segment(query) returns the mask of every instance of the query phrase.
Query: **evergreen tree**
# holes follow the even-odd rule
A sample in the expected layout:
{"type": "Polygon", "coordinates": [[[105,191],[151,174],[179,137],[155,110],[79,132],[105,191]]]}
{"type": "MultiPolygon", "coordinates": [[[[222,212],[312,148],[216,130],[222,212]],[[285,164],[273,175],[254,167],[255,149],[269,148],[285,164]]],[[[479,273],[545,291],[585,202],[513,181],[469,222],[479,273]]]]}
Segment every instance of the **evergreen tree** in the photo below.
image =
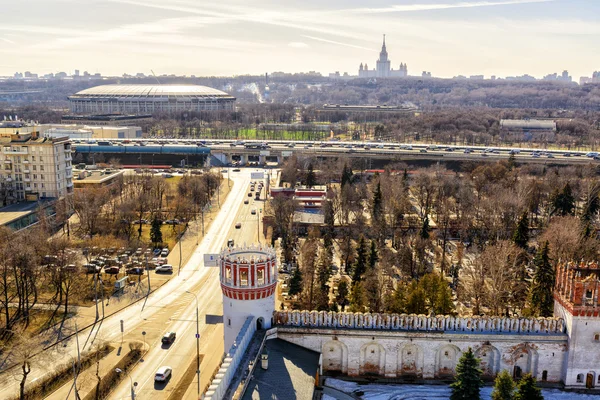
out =
{"type": "Polygon", "coordinates": [[[542,247],[538,251],[534,259],[535,273],[531,290],[531,307],[533,314],[543,317],[549,317],[553,315],[553,308],[554,304],[553,295],[553,291],[555,283],[555,272],[550,262],[549,255],[549,244],[547,240],[542,247]]]}
{"type": "Polygon", "coordinates": [[[348,284],[346,280],[341,280],[338,285],[338,287],[336,299],[337,303],[339,304],[342,310],[343,312],[344,310],[346,305],[350,304],[349,303],[348,294],[349,296],[348,284]]]}
{"type": "Polygon", "coordinates": [[[511,150],[510,156],[509,154],[508,165],[509,170],[511,170],[515,168],[516,166],[516,159],[515,155],[511,150]]]}
{"type": "Polygon", "coordinates": [[[424,239],[429,239],[429,220],[428,216],[424,216],[426,217],[423,219],[422,227],[420,233],[419,233],[421,238],[424,239]]]}
{"type": "Polygon", "coordinates": [[[160,245],[163,241],[162,234],[161,228],[162,230],[162,222],[156,217],[154,217],[151,224],[150,239],[152,243],[156,246],[160,245]]]}
{"type": "Polygon", "coordinates": [[[406,287],[402,285],[398,285],[397,287],[386,301],[387,307],[387,312],[399,314],[406,313],[406,287]]]}
{"type": "Polygon", "coordinates": [[[314,172],[314,168],[312,163],[311,162],[308,166],[306,178],[306,187],[311,188],[316,185],[316,176],[314,172]]]}
{"type": "Polygon", "coordinates": [[[380,182],[378,182],[375,190],[373,194],[372,207],[372,214],[373,220],[377,221],[381,219],[383,215],[383,211],[382,194],[380,182]]]}
{"type": "Polygon", "coordinates": [[[455,381],[450,385],[452,392],[450,400],[480,400],[480,389],[483,385],[483,382],[481,378],[482,372],[479,366],[480,360],[475,357],[470,347],[461,357],[456,368],[456,374],[455,381]]]}
{"type": "Polygon", "coordinates": [[[445,315],[450,314],[454,312],[454,304],[452,298],[452,292],[445,279],[440,276],[440,278],[443,282],[443,285],[440,286],[436,295],[436,305],[432,311],[437,315],[445,315]]]}
{"type": "Polygon", "coordinates": [[[517,386],[517,391],[513,399],[516,400],[543,400],[544,398],[542,394],[540,389],[536,385],[536,381],[534,377],[530,374],[525,374],[520,381],[517,386]]]}
{"type": "Polygon", "coordinates": [[[406,312],[412,314],[426,314],[427,310],[426,303],[426,294],[422,286],[415,281],[414,280],[408,288],[408,292],[406,300],[406,312]]]}
{"type": "Polygon", "coordinates": [[[553,210],[552,214],[556,214],[562,216],[573,215],[575,208],[575,201],[570,184],[566,183],[562,191],[554,194],[552,202],[553,210]]]}
{"type": "Polygon", "coordinates": [[[352,168],[349,168],[347,164],[344,164],[341,177],[341,187],[345,187],[343,186],[347,184],[352,184],[353,173],[351,169],[352,168]]]}
{"type": "Polygon", "coordinates": [[[299,266],[297,266],[294,271],[292,276],[290,279],[288,294],[291,296],[294,296],[302,292],[302,288],[303,278],[302,273],[299,266]]]}
{"type": "Polygon", "coordinates": [[[365,312],[365,306],[367,302],[366,295],[362,282],[361,281],[353,283],[350,298],[350,312],[365,312]]]}
{"type": "Polygon", "coordinates": [[[378,253],[375,241],[371,240],[370,250],[369,259],[369,267],[372,271],[375,267],[379,259],[378,253]]]}
{"type": "Polygon", "coordinates": [[[528,214],[526,210],[522,215],[517,225],[512,239],[515,244],[519,247],[525,250],[527,249],[527,245],[529,240],[529,227],[528,214]]]}
{"type": "Polygon", "coordinates": [[[353,270],[352,280],[353,284],[360,281],[366,271],[367,267],[368,258],[366,242],[363,236],[361,236],[356,250],[357,254],[356,259],[353,270]]]}
{"type": "Polygon", "coordinates": [[[491,396],[491,400],[514,400],[514,394],[515,384],[511,376],[507,370],[502,370],[497,376],[495,380],[494,387],[491,396]]]}

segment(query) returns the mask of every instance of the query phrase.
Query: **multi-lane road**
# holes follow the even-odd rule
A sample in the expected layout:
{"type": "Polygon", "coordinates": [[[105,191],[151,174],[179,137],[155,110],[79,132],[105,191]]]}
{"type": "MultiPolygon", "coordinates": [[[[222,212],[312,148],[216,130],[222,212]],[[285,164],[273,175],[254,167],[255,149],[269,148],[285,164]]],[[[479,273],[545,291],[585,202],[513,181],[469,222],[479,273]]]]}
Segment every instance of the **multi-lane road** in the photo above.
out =
{"type": "Polygon", "coordinates": [[[74,145],[79,151],[92,152],[139,153],[183,154],[193,149],[191,146],[215,153],[222,153],[233,155],[285,157],[294,154],[310,156],[331,157],[339,156],[372,158],[377,159],[435,159],[453,161],[467,160],[490,161],[508,158],[511,154],[520,162],[529,162],[559,164],[572,164],[598,162],[600,153],[580,150],[548,150],[532,148],[490,147],[457,145],[412,144],[392,142],[302,141],[279,140],[257,141],[202,139],[113,139],[100,141],[75,141],[74,145]]]}
{"type": "MultiPolygon", "coordinates": [[[[137,382],[135,390],[137,399],[167,399],[187,369],[196,359],[196,295],[198,300],[200,335],[200,351],[203,356],[201,367],[201,388],[204,389],[223,354],[222,296],[220,288],[218,268],[203,265],[204,254],[218,254],[230,238],[237,243],[254,243],[258,238],[257,216],[250,213],[252,209],[262,209],[264,201],[248,197],[251,170],[245,169],[239,172],[231,172],[229,176],[233,183],[230,193],[209,229],[180,273],[150,295],[145,303],[141,301],[112,315],[90,328],[79,332],[79,346],[87,350],[92,346],[94,340],[107,340],[117,347],[125,343],[122,353],[128,352],[126,342],[133,340],[142,341],[144,331],[148,350],[143,359],[111,394],[110,399],[121,399],[130,398],[130,382],[137,382]],[[167,365],[173,368],[173,377],[165,384],[155,384],[154,375],[158,367],[167,365]],[[168,331],[175,331],[178,338],[169,346],[161,346],[161,336],[168,331]],[[123,337],[120,329],[121,319],[124,327],[123,337]],[[237,222],[241,222],[241,229],[234,228],[237,222]],[[249,204],[243,204],[247,198],[249,204]]],[[[70,357],[77,354],[77,339],[73,337],[63,343],[60,352],[49,350],[34,358],[28,382],[37,380],[70,357]]],[[[0,377],[0,398],[5,398],[18,391],[18,381],[8,373],[0,377]]],[[[195,398],[197,381],[195,377],[187,392],[189,398],[195,398]]]]}

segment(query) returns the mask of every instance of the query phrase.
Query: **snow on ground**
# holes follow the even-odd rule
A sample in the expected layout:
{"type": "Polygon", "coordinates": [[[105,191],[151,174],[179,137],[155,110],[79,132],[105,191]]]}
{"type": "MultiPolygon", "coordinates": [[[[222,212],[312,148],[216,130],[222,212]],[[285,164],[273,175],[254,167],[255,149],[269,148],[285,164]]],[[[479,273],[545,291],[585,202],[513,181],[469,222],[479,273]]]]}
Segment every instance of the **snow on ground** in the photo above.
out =
{"type": "MultiPolygon", "coordinates": [[[[402,384],[393,385],[373,384],[360,384],[327,377],[325,385],[339,390],[346,393],[352,394],[363,393],[360,397],[365,400],[449,400],[451,391],[448,385],[424,385],[402,384]]],[[[542,392],[546,400],[600,400],[600,395],[595,395],[581,394],[566,392],[554,389],[544,389],[542,392]]],[[[492,387],[487,386],[481,389],[482,400],[491,400],[492,387]]]]}

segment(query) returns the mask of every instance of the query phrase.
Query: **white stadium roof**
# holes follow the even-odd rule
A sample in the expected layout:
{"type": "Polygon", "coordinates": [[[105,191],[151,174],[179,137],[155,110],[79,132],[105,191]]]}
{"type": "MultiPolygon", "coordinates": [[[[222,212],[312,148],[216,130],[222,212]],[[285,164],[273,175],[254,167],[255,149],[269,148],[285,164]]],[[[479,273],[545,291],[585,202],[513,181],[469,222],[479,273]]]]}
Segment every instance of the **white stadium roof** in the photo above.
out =
{"type": "Polygon", "coordinates": [[[222,91],[205,86],[195,85],[150,85],[136,84],[132,85],[118,84],[112,84],[93,87],[81,91],[69,97],[74,98],[80,97],[84,98],[97,97],[195,97],[217,97],[232,98],[232,96],[222,91]]]}

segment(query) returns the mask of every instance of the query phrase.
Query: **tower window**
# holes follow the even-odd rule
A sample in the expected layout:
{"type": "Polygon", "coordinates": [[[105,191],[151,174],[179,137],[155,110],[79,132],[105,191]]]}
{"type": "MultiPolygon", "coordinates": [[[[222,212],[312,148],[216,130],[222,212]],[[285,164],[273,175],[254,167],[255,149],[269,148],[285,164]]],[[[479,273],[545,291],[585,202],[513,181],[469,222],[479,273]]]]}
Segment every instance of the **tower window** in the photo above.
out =
{"type": "Polygon", "coordinates": [[[231,326],[231,320],[232,319],[228,318],[228,326],[231,326]]]}
{"type": "Polygon", "coordinates": [[[543,382],[547,381],[547,377],[548,373],[547,370],[544,370],[542,373],[542,381],[545,381],[543,382]]]}
{"type": "Polygon", "coordinates": [[[578,374],[577,377],[576,382],[579,383],[583,383],[583,374],[578,374]]]}
{"type": "Polygon", "coordinates": [[[596,333],[595,335],[594,333],[594,340],[595,342],[599,342],[600,340],[600,334],[596,333]]]}

